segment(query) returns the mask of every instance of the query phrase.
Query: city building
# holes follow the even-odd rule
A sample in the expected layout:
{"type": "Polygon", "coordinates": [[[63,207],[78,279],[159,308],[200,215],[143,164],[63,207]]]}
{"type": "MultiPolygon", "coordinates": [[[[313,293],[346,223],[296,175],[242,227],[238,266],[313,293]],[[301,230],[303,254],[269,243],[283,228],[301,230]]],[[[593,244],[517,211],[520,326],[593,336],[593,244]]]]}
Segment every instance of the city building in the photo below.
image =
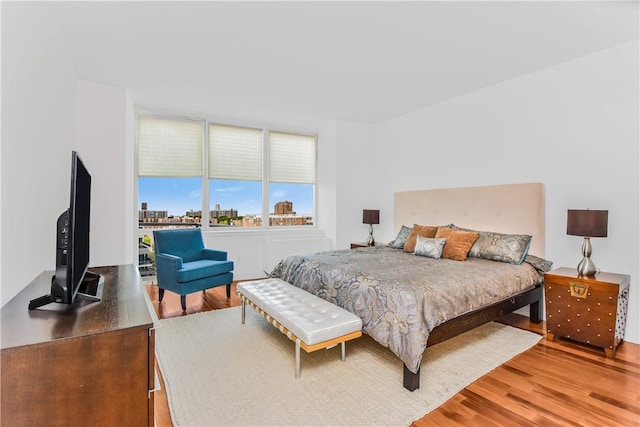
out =
{"type": "Polygon", "coordinates": [[[168,219],[168,211],[156,210],[148,210],[147,202],[141,202],[141,208],[139,211],[139,222],[151,223],[164,222],[168,219]]]}
{"type": "Polygon", "coordinates": [[[235,209],[222,210],[220,207],[220,204],[216,204],[214,209],[210,211],[210,216],[213,220],[213,218],[218,218],[224,216],[230,218],[234,218],[238,217],[238,211],[235,209]]]}
{"type": "Polygon", "coordinates": [[[271,214],[269,217],[269,226],[299,226],[308,225],[307,220],[304,216],[298,215],[281,215],[271,214]]]}
{"type": "Polygon", "coordinates": [[[274,206],[274,213],[277,215],[295,215],[295,212],[293,210],[293,206],[292,202],[288,201],[283,201],[276,203],[274,206]]]}

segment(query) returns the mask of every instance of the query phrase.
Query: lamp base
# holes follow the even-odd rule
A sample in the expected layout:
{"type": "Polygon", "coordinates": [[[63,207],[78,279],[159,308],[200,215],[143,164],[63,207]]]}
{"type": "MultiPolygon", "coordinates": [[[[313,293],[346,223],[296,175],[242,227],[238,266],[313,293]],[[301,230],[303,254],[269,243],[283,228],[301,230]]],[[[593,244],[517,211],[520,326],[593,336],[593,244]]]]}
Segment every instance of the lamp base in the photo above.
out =
{"type": "Polygon", "coordinates": [[[582,276],[595,276],[597,272],[597,269],[595,265],[591,260],[590,258],[583,258],[583,259],[578,265],[577,270],[579,275],[582,276]]]}
{"type": "Polygon", "coordinates": [[[373,228],[371,224],[370,225],[369,236],[367,240],[367,245],[369,246],[373,246],[375,245],[375,241],[373,235],[373,228]]]}
{"type": "Polygon", "coordinates": [[[578,274],[581,276],[595,276],[597,272],[597,269],[590,257],[592,250],[589,237],[585,237],[582,249],[583,258],[580,262],[577,267],[578,274]]]}

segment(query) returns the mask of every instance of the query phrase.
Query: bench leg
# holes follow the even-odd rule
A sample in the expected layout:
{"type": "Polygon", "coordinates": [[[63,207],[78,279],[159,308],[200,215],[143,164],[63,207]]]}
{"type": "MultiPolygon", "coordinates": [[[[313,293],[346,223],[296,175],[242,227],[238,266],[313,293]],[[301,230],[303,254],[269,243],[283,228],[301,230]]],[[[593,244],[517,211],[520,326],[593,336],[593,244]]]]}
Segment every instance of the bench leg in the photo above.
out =
{"type": "Polygon", "coordinates": [[[245,318],[246,302],[244,298],[242,298],[242,311],[241,309],[242,315],[242,324],[245,324],[245,318]]]}
{"type": "Polygon", "coordinates": [[[300,341],[298,338],[295,343],[295,378],[299,378],[300,374],[300,341]]]}
{"type": "Polygon", "coordinates": [[[346,358],[346,344],[344,340],[341,344],[341,361],[343,361],[344,362],[346,358]]]}

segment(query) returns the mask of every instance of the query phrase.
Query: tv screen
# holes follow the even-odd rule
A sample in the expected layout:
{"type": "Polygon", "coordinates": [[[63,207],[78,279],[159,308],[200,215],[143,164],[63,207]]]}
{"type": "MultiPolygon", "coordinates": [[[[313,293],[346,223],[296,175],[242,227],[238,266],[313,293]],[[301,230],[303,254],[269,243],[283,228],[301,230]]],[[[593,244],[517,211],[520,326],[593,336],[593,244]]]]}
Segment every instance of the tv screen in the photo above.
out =
{"type": "Polygon", "coordinates": [[[102,284],[101,276],[88,272],[88,267],[90,256],[90,238],[91,184],[91,176],[79,155],[76,151],[72,151],[70,193],[69,208],[60,215],[57,222],[56,235],[56,267],[55,274],[52,278],[50,294],[31,301],[28,309],[33,309],[52,302],[67,304],[72,304],[78,294],[84,295],[93,300],[100,300],[102,284]]]}
{"type": "Polygon", "coordinates": [[[89,248],[90,216],[91,194],[91,176],[85,166],[77,152],[72,151],[71,184],[71,189],[69,215],[69,236],[70,250],[68,252],[67,275],[70,278],[67,282],[69,303],[74,299],[85,275],[89,262],[89,248]]]}

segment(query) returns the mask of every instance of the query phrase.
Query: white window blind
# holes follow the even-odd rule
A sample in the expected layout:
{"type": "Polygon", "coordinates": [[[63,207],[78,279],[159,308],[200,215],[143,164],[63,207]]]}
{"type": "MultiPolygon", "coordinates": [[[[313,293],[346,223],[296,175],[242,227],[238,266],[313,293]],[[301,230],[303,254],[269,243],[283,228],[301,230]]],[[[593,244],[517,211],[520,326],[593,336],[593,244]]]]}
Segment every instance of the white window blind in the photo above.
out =
{"type": "Polygon", "coordinates": [[[138,175],[145,177],[191,177],[202,176],[203,170],[203,122],[190,120],[170,119],[146,116],[138,116],[138,175]]]}
{"type": "Polygon", "coordinates": [[[270,168],[269,173],[269,178],[270,182],[309,184],[315,184],[316,178],[316,137],[314,136],[277,132],[269,132],[269,164],[270,168]]]}
{"type": "Polygon", "coordinates": [[[209,178],[218,179],[262,181],[262,129],[257,129],[211,124],[209,128],[209,178]]]}

